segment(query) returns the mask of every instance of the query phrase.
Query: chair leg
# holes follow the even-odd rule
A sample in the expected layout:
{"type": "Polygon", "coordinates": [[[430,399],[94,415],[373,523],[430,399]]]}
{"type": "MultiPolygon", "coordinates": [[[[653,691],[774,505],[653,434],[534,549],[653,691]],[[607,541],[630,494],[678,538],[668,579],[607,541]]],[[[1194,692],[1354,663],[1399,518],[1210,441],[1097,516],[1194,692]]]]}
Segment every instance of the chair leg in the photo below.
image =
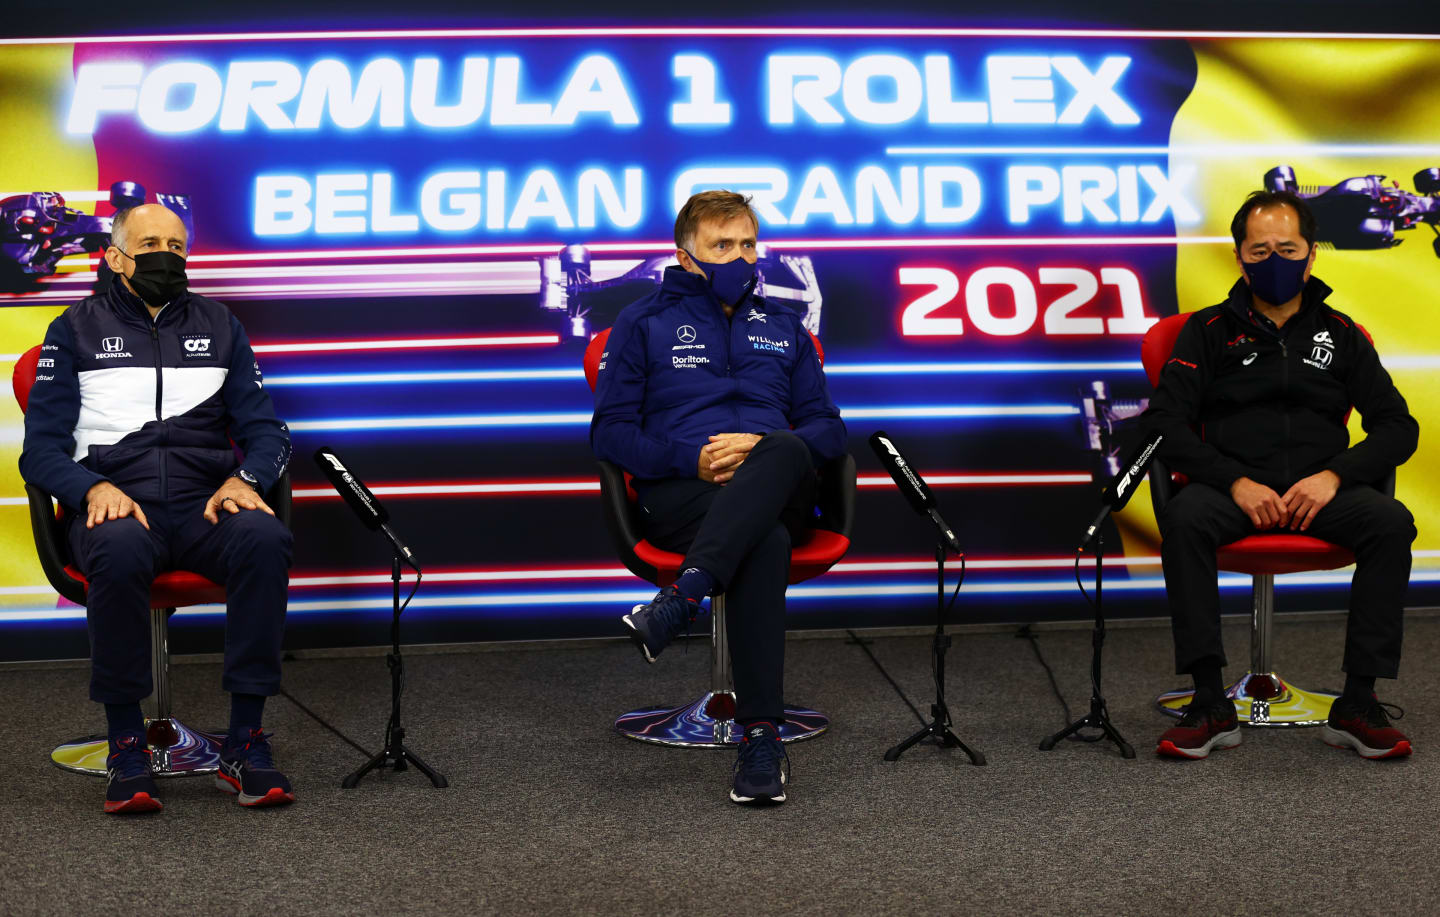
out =
{"type": "MultiPolygon", "coordinates": [[[[709,691],[697,701],[680,707],[646,707],[621,715],[615,722],[615,729],[626,737],[658,744],[685,747],[723,747],[737,745],[742,738],[734,717],[736,707],[725,613],[726,609],[725,594],[711,597],[711,670],[709,691]]],[[[812,709],[785,707],[785,721],[780,725],[781,741],[793,742],[818,736],[828,728],[828,718],[812,709]]]]}
{"type": "MultiPolygon", "coordinates": [[[[1274,606],[1274,574],[1255,574],[1252,579],[1252,622],[1250,667],[1247,673],[1228,687],[1225,695],[1235,703],[1239,722],[1254,727],[1286,727],[1317,726],[1325,723],[1336,694],[1304,690],[1287,682],[1273,671],[1271,659],[1274,606]]],[[[1193,695],[1193,690],[1168,692],[1156,699],[1163,712],[1178,716],[1193,695]]]]}
{"type": "MultiPolygon", "coordinates": [[[[175,776],[196,776],[218,771],[220,749],[224,740],[224,735],[193,730],[172,716],[169,674],[168,619],[175,609],[152,609],[151,640],[153,693],[145,702],[147,710],[147,742],[152,754],[152,771],[156,777],[175,776]]],[[[109,750],[107,736],[93,735],[64,743],[51,752],[52,763],[65,770],[104,777],[109,750]]]]}

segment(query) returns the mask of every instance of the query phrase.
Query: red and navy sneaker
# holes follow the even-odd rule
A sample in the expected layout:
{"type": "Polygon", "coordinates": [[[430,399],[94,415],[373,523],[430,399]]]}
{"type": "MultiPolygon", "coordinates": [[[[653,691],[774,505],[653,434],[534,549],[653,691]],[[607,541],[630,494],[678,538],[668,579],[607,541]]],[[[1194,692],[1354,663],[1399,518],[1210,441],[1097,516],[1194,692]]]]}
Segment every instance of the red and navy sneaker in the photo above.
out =
{"type": "Polygon", "coordinates": [[[268,739],[271,734],[265,733],[258,727],[252,727],[244,734],[230,733],[222,747],[215,785],[222,791],[237,795],[239,804],[248,807],[259,807],[289,804],[296,799],[288,779],[275,767],[268,739]]]}
{"type": "Polygon", "coordinates": [[[1327,722],[1322,728],[1322,739],[1332,747],[1353,749],[1361,756],[1368,759],[1382,759],[1408,756],[1413,752],[1408,737],[1390,724],[1390,715],[1396,719],[1403,718],[1404,712],[1398,706],[1382,703],[1373,694],[1363,700],[1352,700],[1342,696],[1334,701],[1327,722]]]}
{"type": "Polygon", "coordinates": [[[632,641],[648,662],[653,663],[661,652],[683,629],[688,630],[689,623],[703,610],[699,602],[681,595],[673,585],[664,588],[647,604],[634,606],[629,614],[622,616],[622,620],[629,630],[632,641]]]}
{"type": "Polygon", "coordinates": [[[1228,698],[1222,698],[1219,702],[1200,708],[1193,702],[1186,707],[1179,723],[1161,735],[1156,748],[1157,754],[1188,759],[1204,759],[1215,749],[1230,748],[1241,744],[1241,733],[1233,702],[1228,698]]]}
{"type": "Polygon", "coordinates": [[[789,760],[775,725],[769,722],[757,722],[748,727],[739,748],[730,798],[735,803],[745,805],[774,805],[786,802],[785,785],[788,779],[789,760]]]}
{"type": "Polygon", "coordinates": [[[143,732],[121,733],[109,742],[111,753],[107,760],[107,785],[104,811],[109,814],[131,814],[158,811],[164,808],[158,798],[157,787],[151,772],[151,755],[143,732]]]}

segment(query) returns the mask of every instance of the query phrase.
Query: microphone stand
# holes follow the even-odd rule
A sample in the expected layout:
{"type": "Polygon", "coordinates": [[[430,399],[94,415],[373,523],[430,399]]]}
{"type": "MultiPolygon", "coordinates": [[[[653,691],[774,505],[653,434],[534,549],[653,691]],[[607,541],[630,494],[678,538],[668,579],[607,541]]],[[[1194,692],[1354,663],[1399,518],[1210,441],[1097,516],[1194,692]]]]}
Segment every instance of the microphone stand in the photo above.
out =
{"type": "MultiPolygon", "coordinates": [[[[392,708],[386,728],[384,748],[361,767],[344,778],[340,787],[347,789],[354,788],[367,773],[374,769],[389,766],[396,772],[405,771],[409,763],[429,778],[435,788],[449,787],[447,778],[430,767],[404,745],[405,730],[401,723],[400,702],[404,686],[404,669],[400,638],[401,604],[400,600],[401,566],[402,556],[399,547],[393,547],[392,574],[393,616],[391,626],[392,647],[385,659],[391,674],[392,690],[392,708]]],[[[386,534],[394,538],[385,524],[386,534]]]]}
{"type": "MultiPolygon", "coordinates": [[[[942,747],[959,747],[975,766],[985,766],[987,762],[983,754],[968,747],[951,730],[952,721],[945,698],[945,657],[953,639],[945,633],[947,605],[945,595],[945,564],[947,553],[947,543],[942,537],[936,543],[935,556],[937,567],[937,618],[931,653],[937,700],[931,707],[932,720],[918,731],[884,753],[884,761],[896,762],[902,754],[917,743],[929,737],[935,737],[942,747]]],[[[937,520],[937,525],[946,528],[937,520]]]]}
{"type": "Polygon", "coordinates": [[[1092,639],[1093,650],[1091,671],[1092,691],[1090,712],[1055,734],[1041,741],[1038,748],[1043,751],[1052,750],[1058,742],[1084,728],[1094,728],[1102,730],[1102,737],[1114,742],[1125,759],[1134,759],[1136,755],[1133,748],[1114,727],[1110,721],[1107,704],[1101,692],[1101,669],[1102,649],[1105,637],[1105,624],[1102,607],[1104,535],[1097,527],[1095,537],[1095,597],[1093,603],[1095,622],[1092,639]]]}

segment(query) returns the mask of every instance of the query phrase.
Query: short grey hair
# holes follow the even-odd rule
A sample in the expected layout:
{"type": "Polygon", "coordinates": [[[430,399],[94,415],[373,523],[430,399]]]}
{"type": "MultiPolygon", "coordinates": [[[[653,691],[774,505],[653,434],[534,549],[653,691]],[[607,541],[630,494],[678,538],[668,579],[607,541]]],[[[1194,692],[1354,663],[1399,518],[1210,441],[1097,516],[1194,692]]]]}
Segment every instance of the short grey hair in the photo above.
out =
{"type": "Polygon", "coordinates": [[[125,238],[125,225],[134,208],[126,208],[116,211],[112,219],[110,243],[124,252],[126,251],[125,238]]]}
{"type": "MultiPolygon", "coordinates": [[[[127,248],[126,225],[136,207],[118,209],[113,216],[109,243],[129,255],[127,248]]],[[[188,253],[190,242],[188,228],[185,234],[185,248],[188,253]]]]}

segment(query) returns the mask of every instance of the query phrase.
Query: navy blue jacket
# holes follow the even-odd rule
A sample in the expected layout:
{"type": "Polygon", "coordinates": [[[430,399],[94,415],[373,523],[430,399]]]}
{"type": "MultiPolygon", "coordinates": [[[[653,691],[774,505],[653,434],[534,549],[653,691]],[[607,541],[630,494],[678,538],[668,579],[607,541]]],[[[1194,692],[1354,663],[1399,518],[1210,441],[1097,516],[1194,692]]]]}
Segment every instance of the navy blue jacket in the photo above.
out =
{"type": "Polygon", "coordinates": [[[673,266],[666,270],[660,290],[624,308],[616,319],[599,366],[590,439],[594,453],[644,480],[697,477],[700,451],[711,435],[722,433],[766,433],[790,429],[807,444],[817,465],[844,454],[848,437],[839,412],[830,397],[812,338],[793,309],[750,295],[728,320],[703,277],[673,266]]]}
{"type": "Polygon", "coordinates": [[[219,302],[188,292],[161,310],[152,322],[144,304],[117,279],[109,291],[72,305],[49,325],[26,412],[24,444],[19,464],[22,477],[73,510],[84,509],[86,491],[101,481],[110,481],[138,502],[163,503],[212,493],[229,474],[242,468],[254,475],[263,494],[285,470],[291,451],[288,428],[277,418],[248,339],[237,319],[219,302]],[[243,463],[236,455],[230,439],[243,452],[243,463]]]}

